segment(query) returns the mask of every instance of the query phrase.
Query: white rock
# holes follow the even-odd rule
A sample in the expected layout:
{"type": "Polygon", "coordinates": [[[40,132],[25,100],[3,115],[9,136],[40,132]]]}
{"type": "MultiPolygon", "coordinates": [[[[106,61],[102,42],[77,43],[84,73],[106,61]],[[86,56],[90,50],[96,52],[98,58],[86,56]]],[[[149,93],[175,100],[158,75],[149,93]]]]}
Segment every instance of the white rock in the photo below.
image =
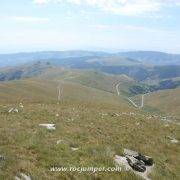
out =
{"type": "Polygon", "coordinates": [[[57,128],[53,127],[49,126],[51,127],[49,127],[48,125],[47,129],[50,130],[55,130],[57,128]]]}
{"type": "Polygon", "coordinates": [[[12,108],[7,111],[10,113],[15,109],[13,108],[12,108]]]}
{"type": "Polygon", "coordinates": [[[171,141],[170,139],[171,143],[175,144],[179,142],[176,138],[171,138],[171,141]]]}
{"type": "Polygon", "coordinates": [[[18,113],[20,111],[16,108],[15,107],[14,112],[18,113]]]}
{"type": "Polygon", "coordinates": [[[57,145],[63,142],[63,140],[58,140],[57,143],[57,145]]]}
{"type": "Polygon", "coordinates": [[[171,143],[177,144],[176,143],[180,142],[175,138],[170,136],[166,136],[170,139],[171,143]]]}
{"type": "Polygon", "coordinates": [[[10,113],[11,113],[15,112],[18,113],[20,111],[16,108],[11,108],[7,111],[10,113]]]}
{"type": "Polygon", "coordinates": [[[70,118],[66,121],[74,121],[74,119],[72,118],[70,118]]]}
{"type": "Polygon", "coordinates": [[[128,113],[131,115],[137,115],[133,112],[128,113]]]}
{"type": "Polygon", "coordinates": [[[124,167],[126,170],[127,171],[131,169],[131,168],[127,161],[126,157],[115,155],[115,160],[116,164],[117,164],[124,167]]]}
{"type": "Polygon", "coordinates": [[[19,173],[21,174],[19,176],[15,176],[15,180],[31,180],[31,177],[23,173],[19,173]]]}
{"type": "Polygon", "coordinates": [[[145,118],[150,119],[153,117],[149,116],[145,118]]]}
{"type": "Polygon", "coordinates": [[[103,116],[107,116],[109,114],[105,113],[100,114],[103,116]]]}
{"type": "Polygon", "coordinates": [[[55,129],[55,124],[39,124],[39,126],[41,126],[45,127],[49,130],[55,130],[56,128],[55,129]]]}
{"type": "Polygon", "coordinates": [[[71,147],[71,150],[75,151],[79,150],[79,148],[71,147]]]}
{"type": "Polygon", "coordinates": [[[23,173],[20,174],[23,179],[24,177],[24,180],[31,180],[31,177],[23,173]]]}
{"type": "Polygon", "coordinates": [[[24,107],[23,103],[19,103],[19,107],[21,108],[25,108],[24,107]]]}
{"type": "Polygon", "coordinates": [[[16,175],[14,179],[17,180],[22,180],[18,177],[16,175]]]}

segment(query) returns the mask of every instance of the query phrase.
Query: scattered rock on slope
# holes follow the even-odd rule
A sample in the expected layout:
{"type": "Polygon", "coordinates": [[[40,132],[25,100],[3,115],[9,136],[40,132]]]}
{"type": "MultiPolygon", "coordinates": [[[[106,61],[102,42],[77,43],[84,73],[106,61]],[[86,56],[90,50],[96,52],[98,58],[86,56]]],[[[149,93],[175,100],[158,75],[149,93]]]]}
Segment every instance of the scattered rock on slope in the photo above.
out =
{"type": "Polygon", "coordinates": [[[31,177],[30,176],[23,173],[21,173],[17,176],[15,176],[15,180],[31,180],[31,177]]]}
{"type": "Polygon", "coordinates": [[[8,113],[18,113],[20,111],[16,108],[10,108],[8,111],[8,113]]]}
{"type": "Polygon", "coordinates": [[[175,144],[179,142],[176,138],[169,136],[167,137],[170,139],[171,143],[175,144]]]}
{"type": "Polygon", "coordinates": [[[55,130],[56,129],[55,124],[39,124],[39,126],[41,126],[45,127],[49,130],[55,130]]]}

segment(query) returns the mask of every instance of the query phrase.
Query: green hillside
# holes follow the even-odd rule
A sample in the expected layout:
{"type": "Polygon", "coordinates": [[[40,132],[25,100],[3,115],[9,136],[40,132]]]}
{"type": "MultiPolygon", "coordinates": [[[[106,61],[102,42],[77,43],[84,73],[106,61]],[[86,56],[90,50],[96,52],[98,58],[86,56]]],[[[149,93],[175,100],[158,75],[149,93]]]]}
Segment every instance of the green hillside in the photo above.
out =
{"type": "MultiPolygon", "coordinates": [[[[145,114],[142,110],[133,107],[119,96],[113,93],[91,87],[75,82],[76,79],[68,80],[64,81],[61,85],[61,97],[59,102],[57,99],[58,92],[57,90],[58,82],[54,80],[45,80],[41,78],[35,79],[27,79],[0,83],[0,119],[1,123],[0,128],[0,155],[4,157],[1,163],[0,179],[12,179],[20,173],[24,173],[28,175],[33,179],[104,179],[139,179],[139,177],[131,172],[127,172],[123,171],[119,173],[98,173],[94,174],[90,173],[50,172],[50,167],[54,165],[61,166],[76,166],[115,167],[114,159],[115,155],[121,155],[124,148],[135,150],[147,155],[152,156],[155,162],[155,167],[150,175],[152,179],[178,179],[178,168],[179,160],[177,160],[178,152],[178,144],[172,144],[167,137],[172,136],[179,139],[178,126],[170,122],[166,128],[165,123],[158,118],[153,117],[149,121],[149,114],[145,114]],[[56,130],[48,130],[38,125],[42,123],[55,123],[56,130]],[[7,112],[13,107],[18,109],[18,112],[11,113],[7,112]]],[[[77,81],[85,82],[84,75],[77,81]]]]}
{"type": "Polygon", "coordinates": [[[180,115],[179,108],[180,110],[180,88],[176,88],[178,89],[166,90],[160,91],[148,94],[145,98],[145,104],[148,108],[149,107],[155,108],[164,113],[168,115],[180,115]]]}
{"type": "Polygon", "coordinates": [[[68,102],[74,101],[90,103],[95,103],[99,104],[103,103],[107,104],[127,106],[125,101],[113,93],[101,90],[96,88],[86,86],[79,83],[70,82],[69,80],[59,81],[57,80],[47,80],[40,78],[36,79],[26,79],[0,83],[0,98],[2,103],[9,103],[24,102],[29,103],[34,102],[32,103],[41,102],[45,102],[49,103],[58,101],[58,88],[59,82],[61,82],[61,89],[60,87],[61,93],[62,101],[70,101],[68,102]]]}

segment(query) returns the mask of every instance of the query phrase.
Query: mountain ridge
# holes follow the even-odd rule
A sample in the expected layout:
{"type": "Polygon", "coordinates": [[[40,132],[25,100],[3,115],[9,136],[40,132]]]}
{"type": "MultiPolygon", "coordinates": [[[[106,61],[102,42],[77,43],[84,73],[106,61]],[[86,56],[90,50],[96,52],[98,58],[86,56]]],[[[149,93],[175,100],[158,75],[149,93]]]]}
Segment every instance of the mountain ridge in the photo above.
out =
{"type": "Polygon", "coordinates": [[[70,51],[48,51],[26,52],[7,54],[0,54],[0,67],[11,66],[13,66],[28,63],[35,61],[42,60],[62,59],[69,58],[92,57],[97,57],[101,58],[106,57],[124,57],[136,60],[141,62],[145,64],[147,63],[153,65],[176,65],[176,64],[180,65],[180,54],[174,54],[152,51],[132,51],[124,52],[112,53],[97,51],[85,51],[77,50],[79,51],[74,50],[70,51]]]}

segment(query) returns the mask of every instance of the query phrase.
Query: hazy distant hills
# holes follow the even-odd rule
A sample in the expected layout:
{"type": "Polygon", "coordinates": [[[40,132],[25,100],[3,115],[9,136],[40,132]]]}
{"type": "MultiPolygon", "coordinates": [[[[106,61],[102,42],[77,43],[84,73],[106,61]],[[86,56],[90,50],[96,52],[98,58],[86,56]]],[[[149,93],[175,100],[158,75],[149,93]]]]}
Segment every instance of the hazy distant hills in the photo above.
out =
{"type": "Polygon", "coordinates": [[[150,51],[131,51],[129,52],[124,52],[118,53],[119,56],[126,57],[139,60],[140,61],[143,63],[147,64],[160,65],[180,65],[180,54],[172,54],[160,52],[150,51]]]}
{"type": "Polygon", "coordinates": [[[114,55],[107,57],[102,57],[92,58],[88,60],[87,59],[87,63],[92,64],[98,64],[100,66],[133,66],[142,65],[142,63],[140,61],[126,57],[122,57],[114,55]]]}
{"type": "Polygon", "coordinates": [[[81,51],[44,51],[40,52],[19,53],[11,54],[0,54],[0,67],[11,66],[13,66],[31,62],[38,61],[46,60],[51,62],[52,63],[62,65],[73,65],[79,67],[87,66],[92,66],[92,64],[107,65],[107,64],[112,65],[135,65],[139,64],[148,65],[180,65],[180,55],[178,54],[171,54],[159,52],[145,51],[137,51],[127,52],[113,53],[115,54],[104,52],[81,51]]]}
{"type": "Polygon", "coordinates": [[[35,77],[46,71],[46,70],[51,67],[50,66],[47,62],[46,64],[44,63],[34,63],[36,64],[28,65],[24,65],[13,67],[9,67],[0,69],[0,81],[7,81],[19,79],[31,77],[35,77]]]}
{"type": "MultiPolygon", "coordinates": [[[[7,81],[33,77],[39,77],[39,76],[48,78],[53,77],[55,78],[60,76],[58,68],[72,69],[70,71],[76,70],[80,72],[90,70],[116,76],[125,75],[136,82],[135,84],[128,84],[124,94],[138,94],[165,89],[172,89],[176,88],[180,86],[180,55],[176,55],[158,52],[142,51],[127,52],[112,54],[104,52],[76,51],[50,51],[48,52],[40,52],[26,53],[8,54],[0,55],[0,81],[7,81]]],[[[91,76],[89,82],[87,83],[91,83],[91,76]]]]}
{"type": "Polygon", "coordinates": [[[41,52],[32,52],[24,53],[6,54],[0,54],[0,67],[10,66],[14,66],[26,63],[29,63],[34,61],[47,60],[51,61],[56,60],[61,61],[61,59],[71,58],[90,57],[94,57],[98,56],[102,57],[108,55],[108,53],[100,52],[79,51],[43,51],[41,52]]]}
{"type": "Polygon", "coordinates": [[[180,65],[167,65],[165,66],[156,66],[152,67],[142,66],[103,66],[99,69],[101,69],[101,71],[112,74],[125,74],[139,81],[145,81],[155,79],[164,79],[178,77],[180,76],[180,65]]]}

